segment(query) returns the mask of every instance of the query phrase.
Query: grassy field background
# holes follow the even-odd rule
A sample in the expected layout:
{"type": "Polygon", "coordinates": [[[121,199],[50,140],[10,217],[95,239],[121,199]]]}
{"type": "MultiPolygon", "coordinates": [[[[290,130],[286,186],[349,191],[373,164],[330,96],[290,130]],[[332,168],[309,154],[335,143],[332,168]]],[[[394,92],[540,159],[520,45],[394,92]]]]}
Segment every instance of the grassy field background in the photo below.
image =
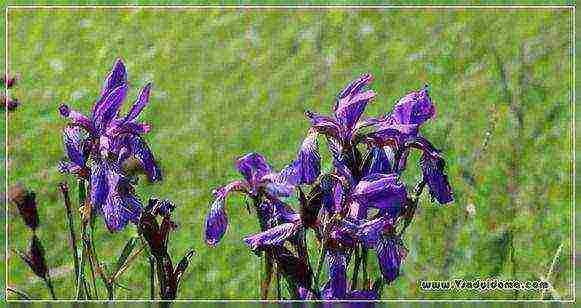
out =
{"type": "MultiPolygon", "coordinates": [[[[363,72],[372,72],[376,78],[372,86],[379,98],[367,109],[368,116],[388,113],[396,99],[428,82],[439,114],[423,128],[423,134],[444,151],[457,201],[450,207],[440,207],[422,198],[420,212],[405,239],[409,252],[401,277],[384,292],[384,298],[469,298],[539,299],[540,292],[458,292],[422,293],[417,286],[417,280],[470,279],[492,277],[535,281],[546,274],[560,245],[562,249],[550,279],[555,288],[546,298],[572,298],[572,224],[571,105],[572,97],[571,10],[268,10],[214,9],[158,11],[150,10],[19,10],[9,11],[10,71],[22,73],[22,82],[11,93],[24,103],[16,112],[8,114],[8,185],[20,182],[37,192],[42,224],[39,234],[47,249],[58,297],[72,296],[74,274],[68,246],[65,215],[57,183],[67,178],[56,171],[57,161],[63,157],[61,130],[65,122],[58,117],[57,107],[62,101],[87,114],[100,90],[102,80],[117,56],[123,58],[128,65],[131,101],[146,82],[154,81],[151,104],[141,117],[154,127],[147,138],[161,164],[166,179],[160,184],[139,186],[138,192],[145,200],[151,194],[174,200],[178,206],[175,217],[181,228],[172,235],[171,252],[177,259],[189,246],[198,251],[180,289],[181,299],[258,299],[259,264],[240,239],[258,230],[239,197],[229,198],[230,229],[217,249],[208,249],[202,241],[202,225],[211,200],[211,189],[239,177],[233,166],[235,157],[253,150],[264,154],[277,170],[292,160],[309,125],[302,112],[307,109],[329,114],[335,94],[349,81],[363,72]],[[468,207],[475,206],[475,215],[468,215],[468,207]]],[[[8,254],[8,283],[38,299],[48,297],[48,293],[15,255],[8,254]]],[[[147,298],[147,263],[143,257],[121,281],[132,290],[118,290],[118,298],[147,298]]],[[[111,236],[100,223],[98,248],[102,260],[112,263],[135,228],[111,236]]],[[[25,249],[30,234],[10,204],[8,208],[9,248],[25,249]]],[[[406,180],[413,182],[415,173],[412,167],[406,180]]]]}

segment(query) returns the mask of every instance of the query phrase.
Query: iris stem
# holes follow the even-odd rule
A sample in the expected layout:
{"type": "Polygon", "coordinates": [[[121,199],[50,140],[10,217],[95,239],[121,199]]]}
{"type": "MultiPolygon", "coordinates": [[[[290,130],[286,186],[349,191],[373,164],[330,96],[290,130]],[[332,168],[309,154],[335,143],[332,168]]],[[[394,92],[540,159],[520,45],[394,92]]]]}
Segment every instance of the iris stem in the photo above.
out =
{"type": "MultiPolygon", "coordinates": [[[[73,258],[75,270],[75,281],[78,282],[79,280],[79,276],[80,272],[79,267],[79,258],[77,246],[77,239],[74,228],[74,223],[71,203],[68,191],[68,185],[65,181],[59,185],[59,186],[64,198],[64,202],[66,210],[69,230],[71,247],[73,254],[73,258]]],[[[78,288],[76,293],[79,294],[78,288]]],[[[79,286],[77,282],[77,289],[79,286]]]]}
{"type": "Polygon", "coordinates": [[[363,274],[363,278],[364,288],[366,288],[369,284],[368,267],[367,269],[368,261],[368,248],[366,247],[362,247],[362,254],[363,274]]]}
{"type": "Polygon", "coordinates": [[[48,289],[49,289],[51,296],[53,300],[57,300],[54,290],[50,276],[47,276],[46,280],[45,278],[44,280],[48,289]]]}
{"type": "MultiPolygon", "coordinates": [[[[84,280],[84,276],[85,258],[84,259],[85,253],[82,253],[80,257],[80,268],[79,266],[80,271],[78,277],[77,275],[76,290],[76,300],[80,300],[82,296],[82,292],[81,291],[84,285],[83,280],[84,280]]],[[[90,293],[88,292],[90,291],[85,289],[85,293],[90,293]]]]}
{"type": "Polygon", "coordinates": [[[277,296],[277,300],[281,300],[281,288],[280,281],[281,275],[277,264],[276,266],[276,280],[277,296]]]}
{"type": "Polygon", "coordinates": [[[153,257],[149,255],[148,260],[149,258],[150,272],[150,300],[154,300],[155,298],[155,261],[153,257]]]}
{"type": "Polygon", "coordinates": [[[353,251],[355,255],[355,260],[354,267],[352,275],[351,287],[352,291],[357,289],[357,283],[358,277],[361,261],[361,256],[359,252],[359,247],[355,245],[354,251],[353,251]]]}

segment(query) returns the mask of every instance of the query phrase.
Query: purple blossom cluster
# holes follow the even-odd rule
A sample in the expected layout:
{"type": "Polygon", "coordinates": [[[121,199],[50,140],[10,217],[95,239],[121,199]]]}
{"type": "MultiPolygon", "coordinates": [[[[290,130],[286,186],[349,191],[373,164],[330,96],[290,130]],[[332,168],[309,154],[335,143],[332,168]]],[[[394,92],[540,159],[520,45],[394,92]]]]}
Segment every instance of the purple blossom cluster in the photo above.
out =
{"type": "Polygon", "coordinates": [[[90,202],[93,212],[100,214],[104,217],[107,228],[112,232],[119,231],[130,222],[137,223],[142,210],[142,202],[134,193],[134,179],[123,171],[123,163],[130,158],[136,158],[152,183],[161,180],[161,172],[149,147],[142,136],[150,131],[149,124],[138,122],[139,115],[149,102],[151,84],[145,85],[138,94],[137,98],[126,115],[120,116],[119,112],[128,91],[126,66],[119,58],[105,80],[101,93],[94,106],[90,116],[86,116],[63,103],[59,108],[60,115],[71,120],[63,131],[64,143],[68,159],[61,161],[59,167],[60,172],[73,174],[90,182],[90,202]]]}
{"type": "Polygon", "coordinates": [[[273,170],[262,155],[253,152],[236,159],[236,167],[243,177],[213,191],[214,198],[205,221],[205,242],[212,247],[216,247],[228,229],[226,201],[229,194],[235,192],[244,194],[251,200],[260,228],[259,233],[246,237],[244,241],[251,250],[265,257],[267,276],[274,271],[285,279],[291,298],[332,300],[361,299],[373,300],[379,298],[384,285],[390,285],[400,274],[400,267],[408,252],[401,237],[414,216],[420,194],[427,185],[431,198],[441,204],[453,202],[453,194],[446,174],[444,157],[420,132],[421,126],[435,115],[436,111],[427,87],[408,93],[396,103],[391,112],[380,118],[362,117],[366,106],[376,98],[376,93],[368,88],[374,76],[364,73],[337,94],[331,117],[307,111],[306,115],[311,125],[294,161],[278,172],[273,170]],[[406,167],[411,149],[421,150],[420,166],[422,178],[412,189],[402,181],[402,173],[406,167]],[[325,138],[333,160],[333,168],[327,172],[322,172],[318,141],[319,136],[325,138]],[[306,236],[307,231],[314,232],[320,251],[315,269],[308,255],[306,236]],[[368,273],[368,254],[374,250],[381,273],[372,281],[372,274],[368,273]],[[319,287],[320,272],[325,264],[328,271],[328,279],[319,287]],[[288,197],[298,195],[298,208],[291,206],[288,197]],[[348,278],[349,267],[352,275],[348,278]]]}

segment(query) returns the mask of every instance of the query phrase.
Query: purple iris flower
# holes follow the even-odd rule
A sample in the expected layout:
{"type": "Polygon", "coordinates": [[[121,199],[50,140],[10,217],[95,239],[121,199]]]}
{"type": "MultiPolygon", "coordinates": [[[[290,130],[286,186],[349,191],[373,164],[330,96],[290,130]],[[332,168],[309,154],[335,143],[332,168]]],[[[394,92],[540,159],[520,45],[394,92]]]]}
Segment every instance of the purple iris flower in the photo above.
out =
{"type": "Polygon", "coordinates": [[[67,173],[71,173],[90,181],[90,199],[94,210],[103,214],[107,226],[111,232],[121,230],[129,221],[136,222],[141,211],[141,202],[133,193],[130,179],[121,171],[121,166],[126,159],[133,156],[139,161],[148,178],[152,182],[161,180],[161,172],[155,161],[153,155],[145,141],[141,136],[150,130],[149,125],[137,122],[139,115],[148,103],[150,94],[151,84],[147,84],[140,92],[135,102],[125,116],[120,116],[119,111],[124,100],[128,89],[126,68],[122,60],[118,59],[115,63],[112,70],[106,78],[100,97],[95,103],[90,118],[64,104],[59,107],[59,111],[62,116],[67,118],[71,121],[64,130],[64,142],[68,159],[59,163],[59,171],[67,173]],[[93,162],[89,168],[88,160],[93,162]]]}
{"type": "Polygon", "coordinates": [[[372,81],[374,77],[370,74],[364,74],[352,82],[339,93],[336,99],[333,116],[329,117],[307,111],[306,115],[309,119],[313,128],[325,135],[338,141],[344,146],[348,146],[352,144],[352,140],[356,133],[364,124],[360,119],[368,103],[374,99],[376,95],[375,91],[365,89],[372,81]]]}
{"type": "MultiPolygon", "coordinates": [[[[147,84],[140,92],[137,99],[124,117],[119,117],[119,111],[128,89],[126,69],[122,60],[118,59],[110,73],[107,77],[99,100],[95,104],[90,118],[74,110],[64,104],[59,107],[59,111],[62,116],[71,119],[70,126],[82,127],[88,135],[84,140],[79,138],[76,147],[87,147],[91,155],[96,161],[113,157],[120,163],[129,156],[133,156],[139,160],[150,181],[156,181],[161,180],[161,173],[149,148],[141,136],[150,131],[150,125],[143,123],[137,123],[138,117],[149,101],[151,84],[147,84]]],[[[75,157],[71,157],[68,151],[70,161],[76,163],[75,157]]],[[[74,141],[73,140],[65,138],[65,143],[74,141]]],[[[67,150],[70,145],[66,144],[67,150]]]]}
{"type": "Polygon", "coordinates": [[[376,130],[367,136],[376,144],[383,145],[391,144],[399,147],[403,142],[418,135],[421,125],[435,116],[435,108],[429,95],[427,86],[418,91],[414,91],[409,93],[398,101],[389,115],[382,119],[377,120],[376,126],[376,130]]]}
{"type": "Polygon", "coordinates": [[[236,180],[214,191],[214,199],[205,222],[205,240],[208,245],[213,247],[218,244],[225,233],[228,225],[228,221],[225,209],[226,198],[230,192],[240,192],[255,198],[259,196],[264,196],[268,198],[263,202],[264,206],[262,217],[263,223],[270,219],[275,207],[280,205],[272,200],[278,200],[277,197],[284,197],[288,196],[293,192],[294,186],[283,180],[279,174],[273,172],[263,156],[257,153],[249,153],[237,159],[236,166],[239,171],[244,177],[244,181],[236,180]]]}
{"type": "Polygon", "coordinates": [[[379,263],[381,272],[388,284],[394,281],[399,275],[402,261],[407,255],[407,251],[402,242],[401,239],[393,236],[385,236],[380,239],[375,248],[379,263]]]}

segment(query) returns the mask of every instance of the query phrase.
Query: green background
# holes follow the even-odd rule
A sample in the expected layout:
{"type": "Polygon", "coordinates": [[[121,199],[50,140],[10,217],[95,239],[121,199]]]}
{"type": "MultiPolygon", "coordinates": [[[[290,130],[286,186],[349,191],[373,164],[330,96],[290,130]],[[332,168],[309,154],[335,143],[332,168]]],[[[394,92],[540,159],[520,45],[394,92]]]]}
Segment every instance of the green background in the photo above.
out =
{"type": "MultiPolygon", "coordinates": [[[[179,230],[172,235],[172,253],[176,259],[190,246],[198,252],[180,290],[180,298],[224,298],[251,299],[258,297],[259,262],[240,241],[243,236],[256,232],[257,224],[247,213],[240,197],[229,198],[230,229],[217,249],[206,248],[202,241],[202,222],[211,201],[211,189],[239,177],[233,167],[234,158],[251,150],[263,153],[277,170],[292,159],[309,125],[302,113],[306,109],[330,114],[333,96],[349,81],[367,70],[377,77],[372,87],[380,96],[366,111],[369,116],[388,112],[396,99],[428,81],[439,115],[424,126],[422,133],[445,152],[457,201],[450,207],[440,207],[423,198],[420,213],[405,239],[410,252],[401,277],[383,293],[385,298],[539,299],[539,292],[502,292],[481,294],[476,292],[421,293],[416,280],[497,277],[505,279],[535,280],[546,273],[559,245],[564,245],[551,278],[556,291],[545,298],[572,298],[571,237],[571,123],[571,10],[402,10],[207,10],[35,10],[13,9],[9,15],[10,69],[23,75],[23,80],[11,93],[24,103],[17,111],[8,115],[9,186],[18,180],[37,192],[43,226],[39,235],[47,247],[58,297],[72,296],[73,280],[62,201],[55,185],[66,178],[54,168],[63,154],[60,130],[65,122],[58,117],[57,106],[64,101],[87,114],[100,90],[102,79],[117,56],[127,62],[132,99],[145,81],[154,81],[152,102],[141,117],[154,126],[147,138],[166,176],[163,184],[139,186],[141,196],[156,195],[176,201],[179,230]],[[465,210],[469,203],[474,205],[477,213],[471,217],[465,210]],[[487,132],[492,134],[486,147],[482,147],[487,132]]],[[[38,299],[48,296],[41,283],[32,277],[20,260],[8,254],[8,283],[38,299]]],[[[147,268],[144,258],[121,281],[132,291],[118,290],[119,298],[146,298],[147,268]]],[[[110,235],[101,226],[98,246],[102,259],[111,263],[134,230],[110,235]]],[[[26,249],[29,233],[9,204],[9,248],[26,249]]],[[[410,167],[405,179],[412,183],[417,173],[410,167]]]]}

